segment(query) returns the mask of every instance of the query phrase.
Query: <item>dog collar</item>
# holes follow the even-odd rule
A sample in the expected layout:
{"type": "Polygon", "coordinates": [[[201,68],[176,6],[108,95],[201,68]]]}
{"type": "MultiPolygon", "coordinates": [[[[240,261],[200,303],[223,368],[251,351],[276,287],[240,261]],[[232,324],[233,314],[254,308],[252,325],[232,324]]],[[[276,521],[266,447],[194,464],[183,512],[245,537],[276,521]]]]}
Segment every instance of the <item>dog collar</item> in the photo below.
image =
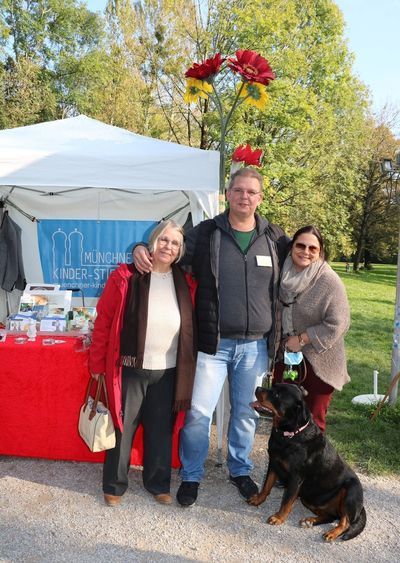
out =
{"type": "Polygon", "coordinates": [[[293,432],[284,431],[283,434],[284,437],[292,438],[296,435],[301,432],[309,425],[310,421],[309,419],[305,425],[293,432]]]}

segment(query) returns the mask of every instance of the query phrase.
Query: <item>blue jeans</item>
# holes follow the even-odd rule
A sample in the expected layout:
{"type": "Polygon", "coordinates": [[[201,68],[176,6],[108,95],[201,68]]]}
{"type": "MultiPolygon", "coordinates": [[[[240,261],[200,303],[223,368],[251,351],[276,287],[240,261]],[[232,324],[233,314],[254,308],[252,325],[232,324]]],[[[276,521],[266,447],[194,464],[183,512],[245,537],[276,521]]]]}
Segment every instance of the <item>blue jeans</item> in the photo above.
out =
{"type": "Polygon", "coordinates": [[[255,400],[255,388],[260,385],[268,366],[267,345],[266,340],[243,340],[221,339],[216,356],[199,352],[197,362],[191,410],[187,411],[185,423],[180,436],[180,457],[182,465],[181,474],[183,481],[195,481],[200,482],[204,474],[204,464],[207,457],[212,417],[227,375],[229,382],[229,392],[231,408],[228,432],[228,446],[227,463],[230,475],[234,477],[249,475],[253,466],[249,456],[252,449],[258,414],[249,404],[255,400]]]}

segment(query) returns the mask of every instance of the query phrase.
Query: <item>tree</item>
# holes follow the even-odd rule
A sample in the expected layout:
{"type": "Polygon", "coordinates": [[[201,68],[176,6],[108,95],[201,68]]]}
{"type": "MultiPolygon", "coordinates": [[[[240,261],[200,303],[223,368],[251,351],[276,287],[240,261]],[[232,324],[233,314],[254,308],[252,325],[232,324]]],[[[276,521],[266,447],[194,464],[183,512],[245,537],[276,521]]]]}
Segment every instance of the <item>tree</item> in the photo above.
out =
{"type": "Polygon", "coordinates": [[[238,117],[233,136],[237,143],[239,135],[256,146],[265,148],[266,196],[263,207],[263,213],[281,223],[292,233],[301,225],[312,223],[320,226],[332,254],[347,249],[351,246],[351,229],[349,221],[349,206],[357,189],[357,169],[355,165],[364,144],[365,126],[368,104],[366,89],[352,74],[352,59],[344,39],[344,21],[336,5],[329,0],[279,1],[268,3],[255,0],[237,13],[237,40],[245,47],[257,43],[260,52],[269,59],[278,77],[270,86],[271,100],[269,108],[265,114],[258,116],[247,111],[238,117]]]}
{"type": "Polygon", "coordinates": [[[369,130],[368,142],[365,146],[364,159],[360,161],[359,178],[359,189],[351,207],[351,218],[353,226],[355,250],[353,261],[353,267],[356,272],[359,268],[362,261],[367,268],[373,257],[383,260],[391,259],[396,253],[400,213],[400,187],[397,181],[393,181],[393,177],[382,172],[381,163],[383,158],[391,157],[400,146],[400,142],[395,139],[389,127],[395,119],[400,116],[399,112],[392,112],[391,117],[384,112],[378,117],[378,121],[371,120],[369,130]]]}
{"type": "MultiPolygon", "coordinates": [[[[75,0],[0,0],[0,128],[82,113],[142,134],[206,149],[219,149],[220,136],[218,116],[207,98],[190,107],[184,102],[185,72],[194,62],[201,62],[219,52],[224,56],[233,55],[237,49],[255,50],[268,60],[277,76],[269,87],[269,103],[264,113],[242,106],[234,113],[226,138],[228,158],[237,145],[247,143],[264,150],[265,197],[260,213],[281,224],[291,233],[306,222],[320,226],[332,255],[351,254],[355,246],[368,251],[390,254],[394,237],[385,226],[383,239],[377,232],[380,213],[390,213],[382,189],[378,190],[380,205],[374,208],[375,219],[365,231],[362,215],[369,214],[366,201],[371,199],[366,185],[375,186],[378,172],[366,168],[365,162],[376,162],[367,90],[352,73],[352,58],[344,38],[344,20],[334,0],[135,0],[109,0],[103,20],[75,0]]],[[[231,83],[219,91],[228,105],[234,95],[231,83]]],[[[229,175],[229,157],[225,173],[229,175]]]]}
{"type": "Polygon", "coordinates": [[[42,0],[38,1],[10,0],[0,0],[0,63],[2,67],[0,88],[1,126],[5,127],[23,125],[62,116],[68,108],[65,99],[71,98],[70,90],[67,86],[68,79],[73,84],[72,74],[77,75],[76,71],[85,68],[84,60],[91,57],[92,52],[100,49],[103,23],[99,16],[89,11],[84,5],[72,0],[42,0]]]}
{"type": "Polygon", "coordinates": [[[0,128],[9,128],[31,124],[56,118],[56,99],[48,72],[42,69],[28,58],[20,57],[16,62],[10,57],[0,69],[0,91],[4,92],[0,99],[0,128]]]}
{"type": "MultiPolygon", "coordinates": [[[[350,223],[350,206],[358,187],[358,164],[365,142],[368,101],[366,89],[352,74],[352,59],[344,38],[344,23],[340,12],[332,0],[277,0],[267,3],[262,0],[197,2],[142,0],[134,3],[128,0],[110,0],[107,9],[108,30],[111,48],[109,54],[118,73],[117,78],[99,93],[99,100],[109,92],[109,103],[101,103],[107,109],[114,107],[113,122],[142,133],[207,149],[219,149],[219,119],[207,100],[200,100],[195,107],[188,107],[183,101],[184,73],[193,62],[200,62],[218,52],[230,55],[240,48],[255,49],[270,61],[278,78],[270,85],[270,103],[265,115],[243,107],[234,115],[227,136],[228,155],[238,144],[250,142],[253,147],[261,147],[265,152],[266,198],[260,212],[282,224],[291,232],[306,222],[315,222],[322,230],[333,253],[349,252],[352,244],[352,231],[350,223]],[[114,94],[111,87],[113,83],[117,85],[114,94]],[[125,86],[121,93],[121,77],[125,86]]],[[[228,103],[233,91],[228,83],[224,93],[228,103]]]]}
{"type": "Polygon", "coordinates": [[[28,58],[43,67],[50,68],[56,65],[61,53],[72,55],[79,57],[98,44],[102,30],[102,22],[98,15],[90,11],[82,4],[74,0],[40,0],[36,1],[24,0],[0,0],[0,17],[2,32],[2,46],[12,58],[17,62],[21,57],[28,58]]]}

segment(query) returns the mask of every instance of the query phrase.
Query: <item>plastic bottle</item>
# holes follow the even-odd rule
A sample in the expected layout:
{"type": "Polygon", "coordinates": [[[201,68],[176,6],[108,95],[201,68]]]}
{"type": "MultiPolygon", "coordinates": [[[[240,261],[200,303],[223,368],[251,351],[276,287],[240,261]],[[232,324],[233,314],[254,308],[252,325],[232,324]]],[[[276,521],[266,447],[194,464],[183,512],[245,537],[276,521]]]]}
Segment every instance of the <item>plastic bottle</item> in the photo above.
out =
{"type": "Polygon", "coordinates": [[[36,321],[35,319],[31,319],[29,325],[27,333],[28,338],[30,341],[34,341],[36,340],[37,332],[36,325],[36,321]]]}

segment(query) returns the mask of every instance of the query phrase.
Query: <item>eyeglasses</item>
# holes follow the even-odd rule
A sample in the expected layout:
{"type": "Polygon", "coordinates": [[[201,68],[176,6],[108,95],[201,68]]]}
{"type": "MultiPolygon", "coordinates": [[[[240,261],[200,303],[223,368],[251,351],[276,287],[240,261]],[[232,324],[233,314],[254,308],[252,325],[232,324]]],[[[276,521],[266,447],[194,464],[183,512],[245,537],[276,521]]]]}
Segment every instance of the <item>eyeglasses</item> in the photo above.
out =
{"type": "Polygon", "coordinates": [[[315,254],[320,252],[320,248],[316,246],[312,245],[307,245],[303,243],[296,243],[298,242],[294,243],[294,247],[295,249],[300,251],[304,251],[308,249],[310,253],[315,254]]]}
{"type": "Polygon", "coordinates": [[[244,190],[239,188],[231,188],[230,190],[235,196],[239,196],[246,195],[251,198],[252,198],[262,193],[261,192],[261,191],[248,190],[244,190]]]}
{"type": "Polygon", "coordinates": [[[170,243],[173,250],[178,251],[181,247],[182,246],[180,242],[177,240],[171,240],[167,237],[163,236],[158,238],[158,240],[162,246],[168,246],[170,243]]]}

